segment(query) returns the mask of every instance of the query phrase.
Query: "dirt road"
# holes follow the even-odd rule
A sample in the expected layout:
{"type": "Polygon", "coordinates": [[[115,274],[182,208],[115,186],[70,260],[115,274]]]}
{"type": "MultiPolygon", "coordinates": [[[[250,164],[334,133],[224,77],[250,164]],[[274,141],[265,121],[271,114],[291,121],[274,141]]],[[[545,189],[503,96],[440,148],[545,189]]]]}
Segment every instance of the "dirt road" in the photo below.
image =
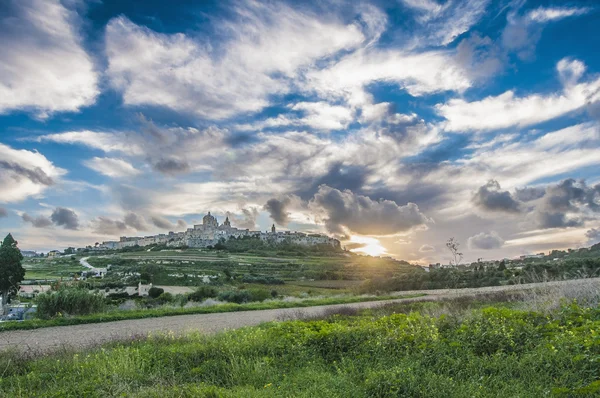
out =
{"type": "Polygon", "coordinates": [[[223,313],[173,316],[69,326],[44,328],[35,330],[0,332],[0,351],[14,349],[23,352],[32,351],[36,353],[48,352],[65,348],[84,348],[115,340],[125,340],[145,336],[151,333],[163,333],[171,331],[178,334],[195,331],[206,333],[215,333],[221,331],[254,325],[296,315],[299,311],[306,315],[320,315],[329,310],[342,307],[361,308],[370,308],[393,302],[406,302],[478,294],[501,291],[510,291],[544,287],[557,287],[573,290],[592,287],[600,290],[600,278],[522,285],[468,289],[450,289],[408,292],[398,292],[399,296],[414,293],[425,293],[429,296],[379,301],[310,307],[223,313]]]}

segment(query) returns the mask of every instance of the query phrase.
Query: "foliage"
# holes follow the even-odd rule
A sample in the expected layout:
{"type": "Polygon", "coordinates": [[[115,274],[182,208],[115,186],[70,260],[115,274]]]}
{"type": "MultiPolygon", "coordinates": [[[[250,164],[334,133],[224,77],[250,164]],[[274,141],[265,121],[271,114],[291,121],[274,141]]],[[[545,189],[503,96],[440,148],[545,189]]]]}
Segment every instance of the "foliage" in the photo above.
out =
{"type": "Polygon", "coordinates": [[[244,275],[241,280],[241,282],[246,283],[257,283],[270,285],[285,284],[285,282],[281,279],[270,276],[262,276],[248,275],[244,275]]]}
{"type": "Polygon", "coordinates": [[[36,315],[42,319],[46,319],[68,315],[85,315],[100,312],[105,309],[105,300],[103,295],[99,293],[94,293],[85,288],[77,287],[62,287],[57,290],[46,292],[38,295],[35,300],[37,307],[36,315]]]}
{"type": "Polygon", "coordinates": [[[162,288],[152,286],[148,291],[148,296],[152,298],[157,298],[162,294],[164,293],[164,289],[162,288]]]}
{"type": "Polygon", "coordinates": [[[0,301],[0,306],[6,305],[10,295],[14,294],[18,291],[19,283],[24,279],[25,271],[21,264],[23,257],[17,246],[18,242],[14,240],[10,232],[4,239],[0,247],[0,294],[2,298],[0,301]]]}
{"type": "Polygon", "coordinates": [[[250,292],[246,290],[238,290],[234,291],[227,291],[221,292],[218,296],[219,301],[225,301],[239,304],[246,303],[252,301],[252,296],[250,292]]]}
{"type": "Polygon", "coordinates": [[[281,322],[223,333],[215,336],[193,335],[178,337],[170,335],[125,343],[119,343],[82,353],[63,353],[48,357],[25,359],[8,353],[0,357],[0,368],[6,369],[0,382],[0,396],[125,396],[164,397],[198,396],[203,397],[312,397],[319,396],[342,397],[490,397],[597,396],[600,392],[600,310],[567,306],[559,313],[550,317],[535,313],[491,307],[475,311],[462,320],[450,316],[430,317],[415,313],[384,316],[333,317],[325,320],[281,322]]]}
{"type": "Polygon", "coordinates": [[[188,300],[193,301],[200,302],[208,298],[213,298],[218,296],[219,292],[215,287],[209,286],[200,286],[193,292],[188,295],[188,300]]]}

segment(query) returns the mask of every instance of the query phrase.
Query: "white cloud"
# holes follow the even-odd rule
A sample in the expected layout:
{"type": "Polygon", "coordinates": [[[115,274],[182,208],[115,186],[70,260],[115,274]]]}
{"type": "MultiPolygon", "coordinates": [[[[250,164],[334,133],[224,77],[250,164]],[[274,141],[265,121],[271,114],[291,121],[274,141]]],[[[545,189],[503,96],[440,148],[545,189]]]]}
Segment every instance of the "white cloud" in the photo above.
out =
{"type": "Polygon", "coordinates": [[[40,195],[45,190],[49,187],[55,184],[60,177],[67,173],[65,170],[57,167],[43,155],[35,151],[21,150],[14,149],[4,144],[0,143],[0,202],[18,202],[23,200],[30,196],[40,195]]]}
{"type": "Polygon", "coordinates": [[[490,233],[482,232],[473,236],[469,237],[467,241],[467,245],[470,249],[474,250],[479,249],[486,250],[497,249],[501,247],[504,243],[504,239],[498,235],[498,233],[494,231],[488,232],[490,233]]]}
{"type": "Polygon", "coordinates": [[[115,18],[108,23],[106,30],[106,48],[109,64],[107,73],[114,87],[123,92],[125,103],[131,105],[154,104],[212,119],[222,119],[239,113],[257,111],[268,105],[270,95],[286,93],[289,89],[291,79],[296,78],[301,68],[311,66],[315,61],[332,56],[341,51],[355,48],[368,39],[367,34],[379,34],[376,21],[386,16],[371,8],[363,8],[360,14],[366,26],[362,29],[359,23],[344,24],[335,17],[296,10],[280,3],[247,2],[234,7],[235,21],[221,21],[217,27],[228,39],[223,43],[200,42],[183,34],[161,34],[135,24],[124,17],[115,18]]]}
{"type": "Polygon", "coordinates": [[[121,152],[131,154],[143,154],[142,149],[136,144],[129,142],[125,146],[124,144],[126,137],[125,133],[111,132],[99,132],[85,130],[81,131],[74,131],[51,134],[43,135],[34,139],[39,142],[49,141],[64,144],[77,144],[86,146],[106,152],[121,152]]]}
{"type": "Polygon", "coordinates": [[[588,8],[579,8],[575,7],[567,8],[551,8],[539,7],[539,8],[532,10],[528,13],[526,17],[533,22],[544,23],[558,20],[573,16],[578,16],[583,15],[589,12],[591,10],[588,8]]]}
{"type": "MultiPolygon", "coordinates": [[[[440,45],[445,46],[453,42],[457,37],[466,32],[482,18],[489,3],[489,0],[448,0],[441,4],[433,0],[402,0],[403,4],[417,12],[418,16],[417,21],[425,27],[425,37],[416,39],[428,45],[440,45]]],[[[419,37],[419,31],[415,32],[419,37]]]]}
{"type": "Polygon", "coordinates": [[[368,49],[357,51],[343,58],[337,63],[326,69],[308,72],[305,89],[309,91],[313,90],[326,97],[350,98],[357,93],[362,94],[363,87],[374,82],[382,82],[395,83],[412,95],[417,96],[445,91],[463,91],[471,86],[471,81],[465,69],[457,63],[452,52],[436,51],[414,53],[390,50],[368,49]]]}
{"type": "Polygon", "coordinates": [[[325,131],[345,129],[354,119],[352,110],[348,107],[337,105],[332,105],[324,101],[318,102],[300,102],[287,107],[293,111],[298,111],[302,113],[302,117],[297,117],[281,114],[276,117],[263,120],[255,123],[234,125],[234,129],[242,131],[256,131],[268,128],[287,126],[305,126],[313,128],[317,130],[325,131]]]}
{"type": "MultiPolygon", "coordinates": [[[[515,91],[509,90],[498,96],[490,96],[478,101],[468,102],[462,99],[453,99],[446,103],[436,105],[436,111],[448,121],[442,124],[445,130],[454,132],[485,131],[507,128],[515,126],[524,127],[550,120],[582,108],[589,104],[600,100],[600,78],[577,84],[568,84],[564,86],[562,92],[544,95],[538,94],[532,94],[520,97],[515,95],[515,91]]],[[[558,63],[559,73],[563,76],[569,74],[569,78],[572,83],[574,78],[579,78],[583,72],[585,66],[579,61],[564,60],[558,63]]]]}
{"type": "Polygon", "coordinates": [[[3,6],[4,11],[9,10],[9,16],[0,17],[0,35],[2,42],[0,49],[0,114],[16,110],[30,110],[35,112],[38,117],[46,117],[51,113],[63,111],[77,111],[82,107],[92,105],[99,93],[97,86],[98,80],[92,60],[82,47],[78,31],[79,18],[76,13],[67,9],[57,0],[13,0],[3,6]]]}
{"type": "Polygon", "coordinates": [[[564,85],[569,85],[577,83],[586,71],[586,65],[582,62],[578,60],[574,60],[567,58],[562,58],[557,64],[557,69],[559,76],[561,80],[564,85]]]}
{"type": "Polygon", "coordinates": [[[121,159],[111,158],[103,157],[105,158],[95,157],[94,158],[84,161],[85,166],[106,176],[116,178],[134,176],[140,174],[140,171],[135,168],[129,163],[121,159]]]}
{"type": "Polygon", "coordinates": [[[301,102],[296,104],[291,107],[292,110],[300,111],[304,111],[304,116],[301,120],[301,122],[313,128],[321,130],[337,130],[346,128],[353,119],[353,114],[351,110],[343,106],[331,105],[326,102],[320,101],[322,102],[301,102]]]}

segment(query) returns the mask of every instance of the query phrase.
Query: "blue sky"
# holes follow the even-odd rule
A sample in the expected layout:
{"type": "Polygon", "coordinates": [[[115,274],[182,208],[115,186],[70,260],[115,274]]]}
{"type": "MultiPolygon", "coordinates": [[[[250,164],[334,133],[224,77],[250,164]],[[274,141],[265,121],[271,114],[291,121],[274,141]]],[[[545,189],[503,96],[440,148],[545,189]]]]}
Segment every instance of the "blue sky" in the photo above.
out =
{"type": "Polygon", "coordinates": [[[234,226],[265,230],[274,222],[281,229],[321,232],[339,237],[347,247],[424,263],[449,260],[444,244],[450,236],[461,242],[466,259],[511,257],[550,249],[585,246],[600,241],[600,53],[598,49],[600,6],[594,1],[407,0],[360,2],[157,1],[9,0],[0,4],[0,234],[12,232],[23,248],[42,250],[91,244],[125,235],[146,235],[191,227],[209,210],[222,221],[229,214],[234,226]]]}

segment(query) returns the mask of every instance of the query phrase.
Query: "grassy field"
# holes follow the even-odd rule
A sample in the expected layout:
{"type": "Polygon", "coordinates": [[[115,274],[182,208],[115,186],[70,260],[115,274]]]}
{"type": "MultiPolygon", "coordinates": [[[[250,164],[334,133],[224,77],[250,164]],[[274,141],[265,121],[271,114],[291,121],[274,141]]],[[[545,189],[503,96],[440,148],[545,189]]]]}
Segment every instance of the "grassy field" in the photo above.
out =
{"type": "Polygon", "coordinates": [[[143,251],[118,254],[114,256],[93,256],[88,260],[93,266],[102,267],[112,264],[114,273],[142,272],[146,269],[151,269],[155,275],[155,284],[197,286],[205,276],[222,276],[226,271],[238,279],[245,277],[269,277],[291,282],[300,282],[316,280],[341,281],[361,281],[375,277],[399,276],[419,269],[405,263],[386,258],[377,258],[344,253],[336,253],[324,255],[283,256],[276,253],[268,253],[263,255],[249,254],[240,254],[193,249],[182,251],[143,251]]]}
{"type": "Polygon", "coordinates": [[[43,281],[48,280],[57,280],[70,278],[74,274],[85,270],[87,269],[79,264],[78,257],[74,260],[69,257],[63,257],[59,258],[26,258],[23,262],[23,267],[26,269],[25,280],[31,280],[43,281]]]}
{"type": "Polygon", "coordinates": [[[169,335],[112,344],[84,352],[64,352],[40,358],[7,353],[0,355],[0,396],[15,397],[111,397],[120,396],[143,397],[504,397],[591,397],[600,395],[600,309],[569,304],[550,312],[518,311],[513,303],[501,304],[455,302],[460,311],[451,310],[440,316],[423,315],[448,308],[446,303],[425,303],[395,306],[357,314],[335,315],[323,319],[299,320],[267,324],[212,336],[191,335],[184,337],[169,335]]]}

